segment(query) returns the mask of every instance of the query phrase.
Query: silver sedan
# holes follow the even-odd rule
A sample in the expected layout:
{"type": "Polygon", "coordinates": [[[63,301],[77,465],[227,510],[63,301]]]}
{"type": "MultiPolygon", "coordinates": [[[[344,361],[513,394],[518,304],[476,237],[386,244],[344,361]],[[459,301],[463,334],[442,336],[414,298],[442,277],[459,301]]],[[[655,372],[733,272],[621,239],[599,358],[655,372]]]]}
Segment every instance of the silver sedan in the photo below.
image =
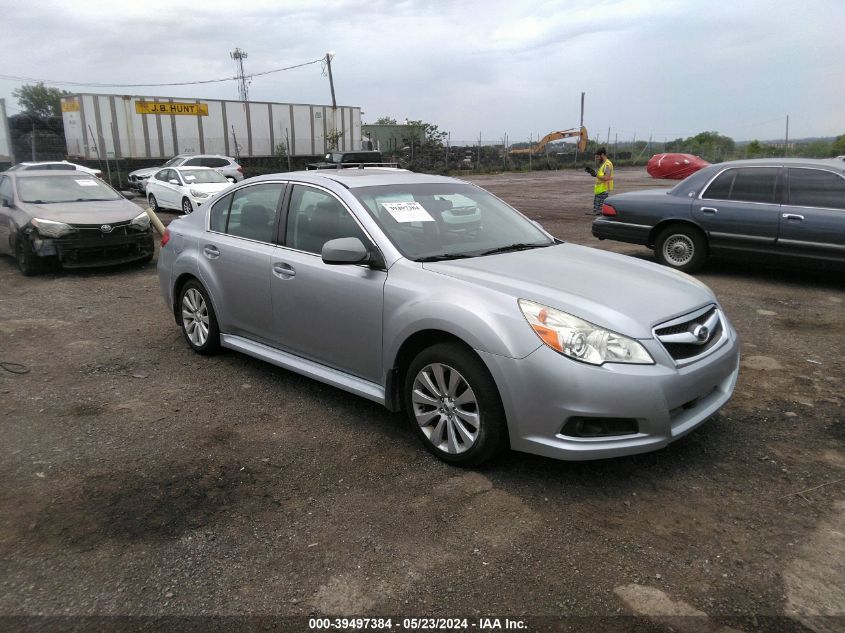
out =
{"type": "Polygon", "coordinates": [[[628,257],[561,242],[484,189],[453,179],[382,168],[280,174],[251,179],[215,196],[196,212],[173,221],[163,237],[158,271],[163,297],[191,349],[208,355],[225,346],[405,412],[424,445],[441,459],[459,465],[480,464],[507,448],[562,459],[592,459],[632,454],[660,448],[698,427],[729,401],[737,378],[739,356],[737,336],[712,291],[687,275],[628,257]]]}

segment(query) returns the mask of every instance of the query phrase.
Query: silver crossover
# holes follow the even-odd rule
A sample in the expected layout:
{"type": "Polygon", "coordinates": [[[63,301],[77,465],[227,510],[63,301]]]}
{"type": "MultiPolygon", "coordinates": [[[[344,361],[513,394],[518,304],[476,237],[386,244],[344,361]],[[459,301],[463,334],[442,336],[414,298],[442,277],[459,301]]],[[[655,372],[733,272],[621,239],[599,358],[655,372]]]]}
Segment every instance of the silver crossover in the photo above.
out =
{"type": "Polygon", "coordinates": [[[736,333],[710,289],[688,276],[650,263],[557,240],[502,201],[477,186],[454,179],[386,169],[355,169],[279,174],[250,179],[216,195],[193,214],[173,220],[163,238],[158,270],[164,299],[191,348],[204,355],[225,346],[381,403],[392,411],[405,410],[412,427],[429,450],[449,463],[469,465],[483,462],[506,448],[563,459],[592,459],[632,454],[660,448],[702,424],[730,399],[737,378],[739,349],[736,333]]]}

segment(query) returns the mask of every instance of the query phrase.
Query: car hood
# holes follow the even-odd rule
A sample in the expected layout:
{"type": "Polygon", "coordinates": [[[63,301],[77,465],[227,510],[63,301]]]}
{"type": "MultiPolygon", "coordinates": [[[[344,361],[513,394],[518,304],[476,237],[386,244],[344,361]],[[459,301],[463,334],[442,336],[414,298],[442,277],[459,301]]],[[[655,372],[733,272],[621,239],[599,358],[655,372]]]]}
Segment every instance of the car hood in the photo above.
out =
{"type": "Polygon", "coordinates": [[[554,246],[481,257],[423,264],[425,269],[486,287],[517,299],[522,298],[562,310],[600,326],[633,338],[652,338],[652,329],[655,325],[716,301],[710,288],[686,274],[631,257],[571,244],[565,243],[554,246]]]}
{"type": "Polygon", "coordinates": [[[136,204],[124,199],[110,201],[98,201],[40,204],[26,204],[22,206],[30,217],[38,218],[73,224],[102,224],[129,221],[143,212],[136,204]]]}
{"type": "Polygon", "coordinates": [[[137,177],[146,176],[150,176],[154,173],[161,169],[161,167],[156,167],[144,168],[132,171],[129,175],[137,177]]]}

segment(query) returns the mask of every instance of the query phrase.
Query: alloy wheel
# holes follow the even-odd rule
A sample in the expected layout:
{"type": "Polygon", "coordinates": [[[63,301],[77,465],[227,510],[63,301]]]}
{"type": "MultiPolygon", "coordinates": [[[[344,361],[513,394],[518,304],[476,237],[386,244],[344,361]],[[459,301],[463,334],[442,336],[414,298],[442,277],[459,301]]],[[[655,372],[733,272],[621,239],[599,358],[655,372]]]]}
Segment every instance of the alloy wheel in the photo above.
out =
{"type": "Polygon", "coordinates": [[[193,209],[193,208],[190,201],[186,198],[184,199],[183,200],[182,206],[183,212],[184,214],[188,214],[192,213],[193,209]]]}
{"type": "Polygon", "coordinates": [[[464,377],[455,369],[440,363],[431,363],[420,370],[414,380],[412,396],[413,414],[424,435],[433,446],[449,454],[461,454],[472,448],[478,438],[481,422],[478,401],[472,388],[464,377]]]}
{"type": "Polygon", "coordinates": [[[210,323],[208,308],[204,297],[200,291],[195,288],[189,288],[185,293],[182,300],[182,321],[183,327],[191,343],[197,347],[202,347],[208,339],[210,323]]]}

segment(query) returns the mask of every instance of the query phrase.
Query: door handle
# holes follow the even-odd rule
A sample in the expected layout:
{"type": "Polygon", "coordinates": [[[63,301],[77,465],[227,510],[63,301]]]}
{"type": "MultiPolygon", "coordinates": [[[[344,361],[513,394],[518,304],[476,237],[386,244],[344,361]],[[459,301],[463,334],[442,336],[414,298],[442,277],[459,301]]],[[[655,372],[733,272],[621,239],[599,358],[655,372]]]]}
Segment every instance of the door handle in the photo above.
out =
{"type": "Polygon", "coordinates": [[[210,259],[216,259],[220,257],[220,253],[216,246],[212,245],[204,245],[203,252],[206,257],[210,259]]]}
{"type": "Polygon", "coordinates": [[[295,277],[296,273],[295,269],[287,263],[281,262],[277,262],[273,264],[273,272],[275,275],[284,279],[289,279],[295,277]]]}
{"type": "Polygon", "coordinates": [[[701,209],[700,209],[702,213],[711,214],[716,214],[718,211],[718,209],[710,207],[701,207],[701,209]]]}
{"type": "Polygon", "coordinates": [[[799,214],[783,213],[781,218],[788,220],[795,220],[802,221],[804,220],[804,216],[799,214]]]}

